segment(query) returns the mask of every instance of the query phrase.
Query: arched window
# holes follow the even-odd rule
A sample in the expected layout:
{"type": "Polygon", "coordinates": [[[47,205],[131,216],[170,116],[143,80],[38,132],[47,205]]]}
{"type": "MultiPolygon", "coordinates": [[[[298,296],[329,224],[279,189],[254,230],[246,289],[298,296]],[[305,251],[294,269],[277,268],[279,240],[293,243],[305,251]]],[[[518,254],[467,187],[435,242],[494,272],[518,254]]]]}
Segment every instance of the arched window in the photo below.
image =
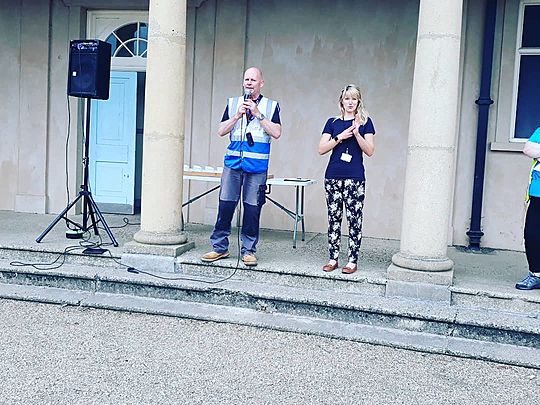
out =
{"type": "Polygon", "coordinates": [[[141,22],[136,22],[125,25],[117,29],[111,34],[109,36],[106,41],[112,45],[112,57],[126,57],[124,58],[138,57],[147,58],[148,27],[147,23],[141,22]]]}

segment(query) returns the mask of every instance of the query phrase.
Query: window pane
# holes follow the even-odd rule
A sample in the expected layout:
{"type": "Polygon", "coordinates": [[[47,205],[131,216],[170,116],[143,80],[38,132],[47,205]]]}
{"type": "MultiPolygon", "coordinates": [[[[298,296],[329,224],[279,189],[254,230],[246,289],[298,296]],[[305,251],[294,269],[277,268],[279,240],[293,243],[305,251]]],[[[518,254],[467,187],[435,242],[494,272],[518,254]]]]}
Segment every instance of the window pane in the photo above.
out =
{"type": "Polygon", "coordinates": [[[139,56],[146,57],[147,46],[147,42],[143,40],[140,40],[139,45],[139,56]]]}
{"type": "Polygon", "coordinates": [[[540,104],[540,80],[537,79],[540,75],[540,55],[527,55],[521,57],[519,80],[515,133],[515,138],[529,138],[533,131],[540,126],[540,115],[538,112],[540,104]]]}
{"type": "Polygon", "coordinates": [[[540,47],[540,5],[529,5],[525,6],[523,27],[522,42],[522,47],[540,47]]]}
{"type": "Polygon", "coordinates": [[[138,56],[141,56],[146,57],[145,51],[147,50],[148,29],[147,24],[144,23],[140,23],[140,27],[138,32],[139,42],[139,49],[138,56]]]}
{"type": "Polygon", "coordinates": [[[135,23],[131,23],[133,24],[126,25],[116,30],[115,32],[122,41],[125,42],[129,40],[129,39],[133,39],[137,30],[137,24],[135,23]]]}
{"type": "Polygon", "coordinates": [[[118,57],[132,57],[133,55],[128,50],[123,43],[118,48],[118,50],[115,56],[118,57]]]}
{"type": "Polygon", "coordinates": [[[116,52],[117,45],[117,41],[115,37],[111,34],[107,39],[106,42],[110,43],[111,45],[111,56],[114,56],[115,50],[116,52]]]}
{"type": "Polygon", "coordinates": [[[146,23],[140,23],[139,33],[139,37],[146,40],[148,39],[148,27],[146,23]]]}

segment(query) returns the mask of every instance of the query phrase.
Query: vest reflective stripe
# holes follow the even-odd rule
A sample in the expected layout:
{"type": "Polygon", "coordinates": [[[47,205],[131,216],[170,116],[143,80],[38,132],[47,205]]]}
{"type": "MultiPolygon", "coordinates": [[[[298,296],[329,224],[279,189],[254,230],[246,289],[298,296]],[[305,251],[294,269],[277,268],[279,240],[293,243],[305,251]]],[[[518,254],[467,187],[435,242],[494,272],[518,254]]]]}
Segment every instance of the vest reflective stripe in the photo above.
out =
{"type": "MultiPolygon", "coordinates": [[[[230,141],[241,141],[247,132],[251,132],[254,141],[269,143],[271,142],[271,138],[260,125],[260,121],[256,118],[253,118],[248,124],[246,115],[243,115],[241,120],[238,121],[230,132],[230,141]]],[[[264,114],[267,119],[271,119],[275,111],[277,104],[278,103],[265,97],[262,97],[258,105],[258,109],[264,114]]],[[[235,97],[228,100],[229,117],[230,116],[234,115],[239,109],[243,101],[243,97],[235,97]]]]}
{"type": "Polygon", "coordinates": [[[266,143],[256,143],[251,147],[248,150],[242,146],[246,146],[240,141],[234,141],[229,144],[228,149],[228,150],[233,151],[246,151],[263,154],[269,154],[270,152],[270,144],[266,143]]]}
{"type": "Polygon", "coordinates": [[[242,151],[236,151],[228,149],[227,151],[227,155],[229,156],[233,156],[237,157],[242,156],[247,158],[260,159],[269,159],[269,154],[256,153],[252,152],[242,151]]]}
{"type": "Polygon", "coordinates": [[[538,180],[538,176],[539,178],[540,177],[540,173],[535,174],[534,172],[540,172],[540,163],[537,159],[533,159],[531,167],[531,169],[529,177],[529,182],[527,190],[526,201],[530,201],[530,196],[539,196],[534,194],[538,194],[538,190],[534,191],[531,193],[533,187],[538,188],[536,189],[540,188],[540,185],[537,184],[540,180],[538,180]],[[535,183],[533,183],[533,177],[537,177],[537,179],[535,183]]]}
{"type": "MultiPolygon", "coordinates": [[[[225,166],[235,169],[241,169],[247,172],[260,173],[267,171],[269,162],[270,150],[271,136],[266,133],[262,127],[259,120],[255,117],[248,123],[245,115],[234,126],[229,135],[230,143],[225,156],[225,166]],[[249,146],[245,137],[247,132],[251,133],[254,142],[254,146],[249,146]]],[[[271,119],[277,106],[277,102],[262,96],[257,108],[265,115],[266,119],[271,119]]],[[[243,97],[228,98],[228,106],[229,116],[233,116],[239,109],[243,101],[243,97]]]]}
{"type": "Polygon", "coordinates": [[[238,142],[242,141],[242,135],[246,136],[243,134],[249,132],[250,132],[254,141],[254,142],[270,144],[271,140],[267,140],[268,135],[264,133],[262,134],[258,132],[253,132],[249,130],[247,131],[238,131],[238,133],[230,135],[230,141],[233,142],[238,142]]]}

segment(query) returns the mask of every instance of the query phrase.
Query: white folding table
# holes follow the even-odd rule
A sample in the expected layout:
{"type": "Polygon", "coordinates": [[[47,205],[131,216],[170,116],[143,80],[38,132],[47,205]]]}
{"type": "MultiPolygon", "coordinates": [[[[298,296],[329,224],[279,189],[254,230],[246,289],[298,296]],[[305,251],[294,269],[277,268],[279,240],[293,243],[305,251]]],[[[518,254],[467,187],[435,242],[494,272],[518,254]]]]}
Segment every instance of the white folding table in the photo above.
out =
{"type": "MultiPolygon", "coordinates": [[[[298,224],[300,221],[302,232],[300,240],[305,241],[305,226],[304,219],[305,197],[305,187],[318,183],[314,179],[292,178],[271,178],[267,180],[266,198],[292,218],[294,222],[293,233],[293,248],[296,248],[297,242],[298,224]],[[294,211],[289,209],[269,196],[271,192],[272,186],[289,186],[295,188],[295,206],[294,211]]],[[[184,180],[190,180],[203,181],[213,183],[221,183],[221,177],[214,175],[205,176],[202,172],[196,175],[184,174],[184,180]]],[[[219,184],[202,193],[195,196],[182,204],[182,208],[192,203],[218,189],[220,186],[219,184]]]]}
{"type": "Polygon", "coordinates": [[[267,180],[267,194],[266,198],[292,218],[294,222],[293,235],[293,248],[296,248],[298,225],[301,221],[301,230],[302,228],[301,240],[305,241],[305,226],[304,219],[305,197],[305,187],[315,184],[317,181],[312,179],[296,178],[274,178],[267,180]],[[295,187],[295,206],[294,211],[287,208],[269,196],[273,185],[276,186],[291,186],[295,187]]]}

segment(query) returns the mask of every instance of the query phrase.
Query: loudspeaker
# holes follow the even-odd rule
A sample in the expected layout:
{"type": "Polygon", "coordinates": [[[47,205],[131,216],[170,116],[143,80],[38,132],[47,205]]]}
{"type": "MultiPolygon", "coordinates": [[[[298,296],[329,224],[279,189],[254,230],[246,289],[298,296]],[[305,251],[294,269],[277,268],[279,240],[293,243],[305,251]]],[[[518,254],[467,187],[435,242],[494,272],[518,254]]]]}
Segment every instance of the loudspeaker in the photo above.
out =
{"type": "Polygon", "coordinates": [[[68,85],[68,95],[77,97],[92,98],[105,100],[109,99],[110,72],[111,58],[111,44],[98,40],[72,40],[70,43],[69,62],[68,85]]]}

